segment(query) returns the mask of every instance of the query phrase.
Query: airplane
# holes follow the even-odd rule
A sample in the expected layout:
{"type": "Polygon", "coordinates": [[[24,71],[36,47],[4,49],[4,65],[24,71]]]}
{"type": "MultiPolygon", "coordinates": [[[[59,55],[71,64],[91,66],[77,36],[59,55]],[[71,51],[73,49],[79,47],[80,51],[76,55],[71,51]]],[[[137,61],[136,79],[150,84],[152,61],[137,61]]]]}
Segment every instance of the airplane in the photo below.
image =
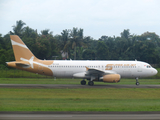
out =
{"type": "Polygon", "coordinates": [[[17,61],[10,62],[6,62],[7,65],[14,68],[27,71],[44,75],[51,76],[58,78],[58,77],[63,78],[79,78],[84,79],[81,81],[81,85],[86,85],[86,79],[89,81],[87,85],[93,86],[95,81],[96,82],[102,82],[115,83],[120,82],[121,77],[122,78],[135,78],[136,80],[136,85],[139,85],[138,79],[140,78],[152,76],[157,74],[157,70],[154,68],[149,64],[148,63],[135,60],[136,61],[114,61],[106,60],[108,61],[90,60],[92,61],[86,60],[41,60],[35,57],[34,55],[19,37],[20,36],[14,35],[10,35],[12,45],[14,53],[15,59],[17,61]]]}

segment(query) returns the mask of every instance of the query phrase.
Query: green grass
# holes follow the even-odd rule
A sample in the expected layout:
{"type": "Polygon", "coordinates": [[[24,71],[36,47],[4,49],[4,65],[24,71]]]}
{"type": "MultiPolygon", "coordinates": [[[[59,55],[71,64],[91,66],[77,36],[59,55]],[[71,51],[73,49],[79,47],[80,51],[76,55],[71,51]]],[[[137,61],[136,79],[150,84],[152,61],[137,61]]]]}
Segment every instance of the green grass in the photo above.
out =
{"type": "Polygon", "coordinates": [[[16,69],[7,69],[5,70],[0,70],[0,78],[51,78],[53,77],[38,74],[33,73],[29,72],[16,69]]]}
{"type": "Polygon", "coordinates": [[[53,79],[55,78],[50,79],[46,78],[0,78],[0,84],[80,84],[80,79],[53,79]]]}
{"type": "MultiPolygon", "coordinates": [[[[67,79],[59,79],[49,78],[51,79],[47,78],[0,78],[0,84],[80,84],[80,81],[83,79],[71,79],[73,78],[67,79]]],[[[135,79],[120,79],[122,80],[118,83],[110,83],[98,82],[94,82],[95,85],[105,85],[110,84],[123,85],[127,84],[125,85],[135,85],[136,81],[135,79]]],[[[150,85],[152,84],[156,85],[160,85],[160,79],[139,79],[140,84],[143,85],[148,85],[146,84],[150,85]]]]}
{"type": "Polygon", "coordinates": [[[115,89],[117,88],[103,89],[24,89],[4,88],[0,88],[0,111],[160,111],[160,89],[153,89],[129,88],[115,89]]]}
{"type": "MultiPolygon", "coordinates": [[[[156,89],[151,88],[147,89],[141,88],[124,88],[118,89],[114,88],[104,89],[95,89],[91,88],[87,89],[39,89],[30,89],[24,88],[26,89],[18,88],[19,89],[13,88],[0,88],[0,111],[160,111],[160,89],[156,88],[156,89]]],[[[54,79],[54,78],[18,70],[12,70],[1,70],[0,73],[1,78],[0,79],[0,84],[80,84],[81,79],[54,79]]],[[[160,85],[160,73],[155,76],[151,77],[147,79],[138,79],[141,85],[149,84],[160,85]]],[[[97,84],[103,85],[108,84],[115,84],[119,85],[122,84],[135,85],[135,79],[121,79],[120,83],[111,83],[95,82],[95,86],[97,84]]],[[[160,71],[160,69],[157,70],[160,71]]]]}

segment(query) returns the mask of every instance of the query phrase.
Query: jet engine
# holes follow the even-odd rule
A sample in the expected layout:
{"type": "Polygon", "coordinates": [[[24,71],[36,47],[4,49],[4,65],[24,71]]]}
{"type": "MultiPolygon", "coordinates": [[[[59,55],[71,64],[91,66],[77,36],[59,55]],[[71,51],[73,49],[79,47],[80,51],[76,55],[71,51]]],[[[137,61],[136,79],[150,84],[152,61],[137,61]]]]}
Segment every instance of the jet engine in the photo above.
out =
{"type": "Polygon", "coordinates": [[[103,80],[103,82],[116,83],[120,81],[121,77],[119,74],[107,74],[109,75],[105,75],[99,79],[103,80]]]}

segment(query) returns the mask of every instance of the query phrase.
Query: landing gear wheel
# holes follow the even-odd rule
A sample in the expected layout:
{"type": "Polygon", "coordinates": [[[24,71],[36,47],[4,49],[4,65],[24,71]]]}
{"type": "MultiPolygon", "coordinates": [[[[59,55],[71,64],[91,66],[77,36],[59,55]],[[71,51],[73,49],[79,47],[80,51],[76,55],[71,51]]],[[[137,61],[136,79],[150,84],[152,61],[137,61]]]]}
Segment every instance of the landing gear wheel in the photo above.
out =
{"type": "Polygon", "coordinates": [[[140,83],[138,82],[136,82],[137,87],[140,83]]]}
{"type": "Polygon", "coordinates": [[[82,80],[81,83],[81,85],[86,85],[86,81],[84,80],[82,80]]]}
{"type": "Polygon", "coordinates": [[[89,86],[93,86],[94,84],[94,82],[93,81],[89,81],[88,84],[89,86]]]}
{"type": "Polygon", "coordinates": [[[138,76],[136,79],[136,84],[137,86],[141,83],[138,82],[138,76]]]}

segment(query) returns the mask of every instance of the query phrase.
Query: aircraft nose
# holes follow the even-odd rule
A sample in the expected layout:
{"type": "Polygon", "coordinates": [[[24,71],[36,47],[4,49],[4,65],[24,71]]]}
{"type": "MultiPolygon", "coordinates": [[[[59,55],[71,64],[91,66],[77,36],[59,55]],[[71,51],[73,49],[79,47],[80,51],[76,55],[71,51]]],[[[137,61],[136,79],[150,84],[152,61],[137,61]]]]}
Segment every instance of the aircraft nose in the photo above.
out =
{"type": "Polygon", "coordinates": [[[155,75],[159,72],[155,69],[154,68],[152,72],[153,74],[154,75],[155,75]]]}

